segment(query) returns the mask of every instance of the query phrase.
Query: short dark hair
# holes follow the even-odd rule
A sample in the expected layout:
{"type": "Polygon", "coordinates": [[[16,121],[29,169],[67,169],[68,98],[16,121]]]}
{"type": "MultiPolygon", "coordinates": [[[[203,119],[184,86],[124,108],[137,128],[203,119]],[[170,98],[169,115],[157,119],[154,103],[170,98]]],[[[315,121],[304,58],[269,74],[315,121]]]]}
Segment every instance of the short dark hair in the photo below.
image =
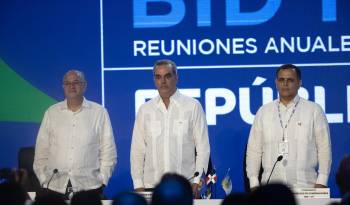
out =
{"type": "Polygon", "coordinates": [[[342,195],[343,195],[348,192],[350,192],[350,155],[346,155],[342,160],[337,170],[336,177],[336,182],[338,186],[340,189],[342,195]]]}
{"type": "Polygon", "coordinates": [[[155,70],[158,66],[163,65],[168,65],[172,68],[173,74],[177,75],[177,64],[176,66],[175,62],[172,61],[167,59],[164,59],[160,60],[156,61],[156,62],[153,67],[153,75],[155,72],[155,70]]]}
{"type": "Polygon", "coordinates": [[[4,182],[0,183],[0,204],[6,204],[21,205],[25,204],[25,202],[28,198],[26,190],[18,183],[14,181],[2,181],[4,182]]]}
{"type": "Polygon", "coordinates": [[[251,194],[248,200],[248,204],[251,205],[263,205],[267,204],[272,205],[278,205],[282,204],[289,205],[296,205],[297,203],[294,195],[290,188],[286,185],[281,183],[274,183],[270,184],[267,184],[259,187],[254,191],[251,194]]]}
{"type": "Polygon", "coordinates": [[[94,191],[80,191],[76,193],[75,193],[72,198],[70,204],[73,205],[102,205],[101,197],[100,196],[98,192],[94,191]]]}
{"type": "Polygon", "coordinates": [[[278,78],[278,74],[280,70],[291,69],[291,70],[295,70],[298,79],[301,80],[301,72],[300,68],[295,65],[291,64],[284,64],[280,66],[276,71],[276,78],[278,78]]]}
{"type": "Polygon", "coordinates": [[[137,193],[133,192],[123,192],[119,194],[114,198],[112,205],[147,205],[147,202],[145,198],[137,193]]]}
{"type": "Polygon", "coordinates": [[[152,197],[152,205],[193,205],[193,195],[192,188],[190,183],[187,179],[180,175],[173,173],[168,173],[163,176],[160,183],[155,187],[152,197]]]}

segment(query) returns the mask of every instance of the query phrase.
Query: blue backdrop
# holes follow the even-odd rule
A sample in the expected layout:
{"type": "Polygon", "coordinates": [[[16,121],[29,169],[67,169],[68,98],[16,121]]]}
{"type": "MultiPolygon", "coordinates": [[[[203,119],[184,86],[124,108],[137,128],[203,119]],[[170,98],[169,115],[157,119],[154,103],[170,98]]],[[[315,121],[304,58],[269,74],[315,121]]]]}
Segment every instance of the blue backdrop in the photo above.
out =
{"type": "MultiPolygon", "coordinates": [[[[17,167],[17,150],[23,146],[34,146],[43,111],[51,104],[40,105],[43,97],[27,97],[28,87],[44,94],[49,103],[64,99],[61,83],[63,74],[70,68],[82,69],[86,74],[88,82],[87,98],[102,104],[109,110],[118,150],[118,164],[106,190],[107,196],[112,196],[121,191],[133,189],[130,175],[129,154],[133,124],[137,107],[154,94],[151,67],[156,60],[166,58],[174,60],[179,66],[179,88],[200,101],[206,113],[209,126],[212,160],[220,181],[229,167],[234,191],[244,191],[243,162],[249,129],[257,109],[263,104],[277,97],[274,82],[275,68],[284,63],[293,63],[302,67],[303,85],[299,95],[318,103],[324,108],[330,124],[333,162],[329,183],[333,197],[340,197],[335,182],[335,171],[342,157],[349,152],[350,140],[348,134],[350,119],[350,25],[349,2],[345,0],[251,0],[247,1],[233,0],[220,1],[200,0],[195,1],[179,0],[148,0],[118,1],[108,0],[80,1],[58,0],[1,0],[0,5],[0,57],[4,64],[0,68],[1,79],[0,146],[0,167],[17,167]],[[9,77],[6,67],[15,72],[9,77]],[[31,115],[39,116],[34,119],[29,119],[31,115]],[[27,85],[19,88],[20,83],[27,85]]],[[[224,197],[220,182],[217,186],[217,197],[224,197]]]]}

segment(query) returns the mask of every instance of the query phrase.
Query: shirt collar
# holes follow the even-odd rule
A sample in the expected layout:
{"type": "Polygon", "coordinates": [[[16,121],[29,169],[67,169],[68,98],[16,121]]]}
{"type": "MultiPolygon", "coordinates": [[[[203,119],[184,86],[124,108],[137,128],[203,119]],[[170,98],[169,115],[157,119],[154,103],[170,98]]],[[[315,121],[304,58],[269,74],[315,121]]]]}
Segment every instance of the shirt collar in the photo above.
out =
{"type": "MultiPolygon", "coordinates": [[[[180,93],[178,89],[176,89],[176,90],[172,96],[170,96],[170,103],[169,105],[173,103],[178,104],[178,103],[180,99],[180,93]]],[[[160,95],[158,95],[157,104],[158,107],[160,107],[164,105],[164,104],[160,95]]]]}
{"type": "MultiPolygon", "coordinates": [[[[285,107],[287,107],[294,106],[300,99],[299,95],[298,94],[292,99],[293,100],[289,102],[285,107]]],[[[280,99],[278,99],[277,102],[277,104],[282,104],[282,105],[284,104],[280,103],[280,99]]]]}
{"type": "MultiPolygon", "coordinates": [[[[68,110],[67,99],[65,99],[60,105],[60,109],[63,110],[68,110]]],[[[85,97],[83,97],[82,107],[80,108],[89,108],[90,106],[90,104],[88,100],[87,101],[85,97]]]]}
{"type": "Polygon", "coordinates": [[[174,102],[176,105],[180,99],[180,93],[177,88],[175,92],[170,98],[170,102],[174,102]]]}

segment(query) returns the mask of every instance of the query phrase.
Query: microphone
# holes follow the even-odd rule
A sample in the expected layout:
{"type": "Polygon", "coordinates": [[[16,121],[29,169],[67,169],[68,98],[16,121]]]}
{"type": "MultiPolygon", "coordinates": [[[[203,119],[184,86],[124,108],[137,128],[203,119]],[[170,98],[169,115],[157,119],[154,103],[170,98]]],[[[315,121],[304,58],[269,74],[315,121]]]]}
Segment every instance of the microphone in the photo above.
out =
{"type": "Polygon", "coordinates": [[[46,190],[47,189],[49,189],[49,185],[55,174],[56,175],[58,173],[58,169],[55,168],[53,171],[53,172],[47,184],[46,190]]]}
{"type": "Polygon", "coordinates": [[[269,184],[270,179],[274,170],[277,163],[278,162],[282,160],[283,159],[283,155],[279,155],[277,158],[277,159],[274,164],[268,179],[266,184],[269,184]]]}
{"type": "Polygon", "coordinates": [[[187,179],[189,181],[190,181],[194,178],[198,176],[199,176],[199,172],[197,172],[199,171],[195,172],[193,176],[187,179]]]}
{"type": "Polygon", "coordinates": [[[36,193],[35,200],[36,200],[47,195],[49,192],[49,186],[55,174],[56,175],[58,173],[58,169],[54,168],[56,169],[53,169],[51,176],[47,184],[46,189],[44,185],[46,184],[45,183],[41,184],[41,186],[39,190],[38,189],[36,193]]]}

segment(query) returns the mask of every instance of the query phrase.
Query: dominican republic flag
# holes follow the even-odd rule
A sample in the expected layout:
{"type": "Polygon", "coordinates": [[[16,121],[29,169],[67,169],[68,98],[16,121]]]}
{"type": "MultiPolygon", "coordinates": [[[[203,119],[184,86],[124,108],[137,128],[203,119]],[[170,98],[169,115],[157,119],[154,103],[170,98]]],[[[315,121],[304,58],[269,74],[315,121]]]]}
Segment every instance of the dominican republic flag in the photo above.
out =
{"type": "Polygon", "coordinates": [[[207,175],[206,179],[206,183],[207,185],[211,183],[214,184],[217,182],[217,177],[216,172],[213,168],[212,172],[207,175]]]}

